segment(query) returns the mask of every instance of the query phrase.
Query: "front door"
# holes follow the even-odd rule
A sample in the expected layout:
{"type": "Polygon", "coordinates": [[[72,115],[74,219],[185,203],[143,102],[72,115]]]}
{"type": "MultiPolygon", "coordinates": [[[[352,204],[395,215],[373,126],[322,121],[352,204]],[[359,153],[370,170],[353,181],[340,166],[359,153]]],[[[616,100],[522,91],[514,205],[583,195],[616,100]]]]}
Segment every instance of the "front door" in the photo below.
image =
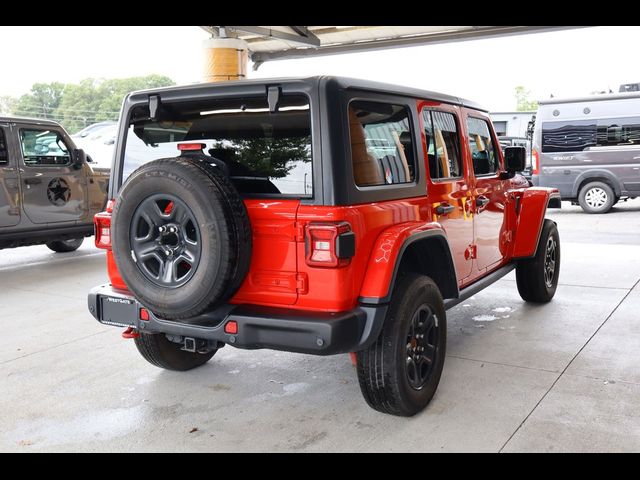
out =
{"type": "Polygon", "coordinates": [[[0,227],[7,227],[16,225],[20,222],[19,193],[18,179],[15,155],[11,155],[12,150],[8,142],[11,131],[8,125],[0,124],[0,227]]]}
{"type": "Polygon", "coordinates": [[[460,112],[458,107],[440,104],[436,106],[430,101],[422,110],[422,118],[428,170],[429,175],[427,188],[434,207],[434,220],[440,223],[445,231],[451,248],[459,286],[463,284],[465,279],[472,273],[473,259],[469,254],[473,239],[473,222],[470,208],[471,192],[468,185],[469,173],[464,164],[461,144],[460,112]]]}
{"type": "Polygon", "coordinates": [[[38,128],[20,128],[19,133],[23,162],[20,174],[22,185],[23,208],[28,218],[34,223],[53,223],[77,221],[83,216],[86,203],[86,182],[84,170],[75,168],[72,162],[72,153],[61,132],[54,129],[38,128]]]}
{"type": "Polygon", "coordinates": [[[501,166],[501,160],[497,143],[491,131],[491,127],[487,118],[481,118],[477,112],[468,112],[467,125],[468,144],[472,161],[475,180],[473,191],[474,233],[477,263],[477,268],[480,273],[497,265],[504,257],[505,248],[508,241],[506,225],[505,205],[507,192],[503,182],[500,178],[501,166]]]}

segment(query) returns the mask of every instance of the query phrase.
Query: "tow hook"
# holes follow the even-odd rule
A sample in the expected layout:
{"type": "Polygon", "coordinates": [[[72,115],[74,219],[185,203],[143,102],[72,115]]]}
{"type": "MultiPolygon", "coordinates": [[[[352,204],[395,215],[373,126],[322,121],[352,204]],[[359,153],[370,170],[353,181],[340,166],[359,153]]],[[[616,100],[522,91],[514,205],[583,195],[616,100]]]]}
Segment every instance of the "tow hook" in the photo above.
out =
{"type": "Polygon", "coordinates": [[[133,339],[138,338],[140,337],[140,333],[138,333],[133,327],[129,327],[121,333],[123,339],[133,339]]]}

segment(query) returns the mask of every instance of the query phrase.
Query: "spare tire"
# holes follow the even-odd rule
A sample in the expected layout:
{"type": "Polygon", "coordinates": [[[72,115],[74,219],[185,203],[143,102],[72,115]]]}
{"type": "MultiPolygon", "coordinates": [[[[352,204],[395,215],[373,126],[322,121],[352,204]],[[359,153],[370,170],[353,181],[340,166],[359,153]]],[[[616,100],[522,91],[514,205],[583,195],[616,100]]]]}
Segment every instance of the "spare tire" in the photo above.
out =
{"type": "Polygon", "coordinates": [[[228,178],[217,168],[196,157],[178,157],[152,161],[138,168],[130,177],[121,189],[113,212],[112,223],[113,254],[119,271],[126,285],[139,301],[162,319],[183,319],[193,317],[228,299],[238,290],[248,271],[251,255],[251,230],[248,215],[242,199],[228,178]]]}

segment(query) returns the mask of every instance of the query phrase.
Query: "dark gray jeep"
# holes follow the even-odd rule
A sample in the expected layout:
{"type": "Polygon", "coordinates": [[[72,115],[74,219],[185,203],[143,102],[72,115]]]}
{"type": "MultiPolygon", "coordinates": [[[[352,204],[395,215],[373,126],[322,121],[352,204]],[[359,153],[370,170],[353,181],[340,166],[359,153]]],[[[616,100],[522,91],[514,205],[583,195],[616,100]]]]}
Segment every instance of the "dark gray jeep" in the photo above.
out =
{"type": "Polygon", "coordinates": [[[0,117],[0,249],[44,243],[55,252],[67,252],[75,250],[82,244],[83,238],[93,234],[93,216],[105,207],[109,178],[109,169],[92,168],[90,160],[81,149],[77,148],[62,126],[53,121],[8,117],[0,117]]]}

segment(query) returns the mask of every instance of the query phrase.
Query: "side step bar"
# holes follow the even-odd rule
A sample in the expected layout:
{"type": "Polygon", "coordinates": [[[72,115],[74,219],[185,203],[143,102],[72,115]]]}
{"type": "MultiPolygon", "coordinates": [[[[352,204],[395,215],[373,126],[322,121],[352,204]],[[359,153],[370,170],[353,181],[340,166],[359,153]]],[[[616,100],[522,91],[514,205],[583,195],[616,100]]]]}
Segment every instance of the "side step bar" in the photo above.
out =
{"type": "Polygon", "coordinates": [[[516,268],[515,263],[511,263],[504,266],[479,280],[475,283],[465,288],[459,292],[459,298],[444,299],[445,310],[448,310],[454,307],[502,278],[516,268]]]}

